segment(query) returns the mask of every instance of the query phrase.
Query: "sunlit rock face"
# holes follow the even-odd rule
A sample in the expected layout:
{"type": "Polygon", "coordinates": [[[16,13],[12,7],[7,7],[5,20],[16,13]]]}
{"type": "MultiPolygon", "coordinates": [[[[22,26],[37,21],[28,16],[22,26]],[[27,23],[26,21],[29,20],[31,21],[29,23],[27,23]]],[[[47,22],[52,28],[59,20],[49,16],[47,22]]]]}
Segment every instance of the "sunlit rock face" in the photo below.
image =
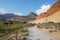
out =
{"type": "Polygon", "coordinates": [[[50,15],[50,16],[39,19],[35,20],[32,22],[30,23],[37,23],[35,24],[42,23],[50,22],[59,23],[60,21],[60,11],[56,12],[54,13],[56,14],[50,15]]]}
{"type": "Polygon", "coordinates": [[[52,40],[50,39],[54,40],[54,39],[48,36],[44,31],[40,30],[35,26],[36,27],[32,27],[28,29],[28,33],[29,31],[27,38],[26,36],[27,40],[52,40]]]}
{"type": "Polygon", "coordinates": [[[36,18],[39,19],[52,15],[59,11],[60,11],[60,0],[59,0],[53,5],[52,6],[47,12],[43,13],[42,13],[36,18]]]}
{"type": "Polygon", "coordinates": [[[29,23],[46,23],[46,18],[48,23],[49,22],[51,21],[55,23],[59,23],[60,21],[60,0],[59,0],[53,5],[52,6],[47,12],[43,13],[42,13],[36,18],[37,19],[29,23]]]}

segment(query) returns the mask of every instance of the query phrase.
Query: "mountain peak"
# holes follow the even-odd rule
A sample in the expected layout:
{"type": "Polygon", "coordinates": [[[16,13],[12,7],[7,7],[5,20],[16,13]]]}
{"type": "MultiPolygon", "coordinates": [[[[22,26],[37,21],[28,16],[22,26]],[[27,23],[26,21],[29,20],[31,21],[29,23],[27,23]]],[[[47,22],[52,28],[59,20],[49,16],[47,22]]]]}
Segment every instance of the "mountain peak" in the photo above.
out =
{"type": "Polygon", "coordinates": [[[37,16],[38,15],[33,12],[30,12],[28,16],[32,16],[33,15],[37,16]]]}

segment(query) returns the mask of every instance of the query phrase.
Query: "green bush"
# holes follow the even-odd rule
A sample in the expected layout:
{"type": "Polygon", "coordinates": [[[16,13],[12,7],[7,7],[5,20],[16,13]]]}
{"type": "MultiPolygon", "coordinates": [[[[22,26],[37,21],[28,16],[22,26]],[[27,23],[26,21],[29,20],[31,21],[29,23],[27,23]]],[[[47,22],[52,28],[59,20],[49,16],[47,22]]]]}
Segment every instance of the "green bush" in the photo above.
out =
{"type": "Polygon", "coordinates": [[[14,31],[14,30],[22,28],[22,27],[24,24],[25,23],[13,22],[12,25],[10,21],[10,23],[4,22],[0,22],[0,31],[14,31]]]}

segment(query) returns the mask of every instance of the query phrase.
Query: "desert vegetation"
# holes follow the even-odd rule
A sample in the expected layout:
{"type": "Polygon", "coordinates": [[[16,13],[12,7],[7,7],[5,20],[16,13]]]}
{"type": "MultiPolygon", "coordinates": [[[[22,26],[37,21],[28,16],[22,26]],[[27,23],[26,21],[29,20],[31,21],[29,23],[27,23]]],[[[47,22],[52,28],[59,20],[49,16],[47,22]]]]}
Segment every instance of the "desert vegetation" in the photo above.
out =
{"type": "Polygon", "coordinates": [[[23,22],[12,21],[3,19],[0,19],[0,39],[3,40],[7,38],[11,35],[14,34],[16,34],[16,31],[18,31],[18,34],[21,34],[21,36],[25,36],[28,31],[27,28],[32,27],[35,25],[37,24],[35,24],[23,22]]]}
{"type": "Polygon", "coordinates": [[[40,28],[51,29],[49,32],[55,32],[60,31],[60,23],[49,22],[47,23],[40,23],[38,24],[38,28],[40,28]]]}

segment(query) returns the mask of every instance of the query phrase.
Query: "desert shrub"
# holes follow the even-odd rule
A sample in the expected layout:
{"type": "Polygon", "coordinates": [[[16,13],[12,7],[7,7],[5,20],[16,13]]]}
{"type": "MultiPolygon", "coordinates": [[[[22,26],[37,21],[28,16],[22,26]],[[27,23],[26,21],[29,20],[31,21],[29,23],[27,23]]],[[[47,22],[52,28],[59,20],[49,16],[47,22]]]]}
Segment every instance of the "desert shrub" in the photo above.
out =
{"type": "Polygon", "coordinates": [[[36,24],[29,23],[24,26],[30,27],[35,25],[36,24]]]}
{"type": "Polygon", "coordinates": [[[11,31],[15,31],[17,29],[23,28],[21,27],[25,24],[24,23],[14,22],[13,25],[10,21],[10,23],[4,22],[2,23],[0,23],[0,32],[4,31],[8,31],[6,32],[11,31]]]}
{"type": "Polygon", "coordinates": [[[49,29],[49,27],[45,27],[45,29],[49,29]]]}
{"type": "Polygon", "coordinates": [[[39,28],[41,26],[38,25],[37,27],[39,28]]]}
{"type": "Polygon", "coordinates": [[[51,21],[47,23],[53,24],[55,23],[51,21]]]}
{"type": "Polygon", "coordinates": [[[49,33],[50,33],[54,31],[50,30],[49,33]]]}
{"type": "Polygon", "coordinates": [[[13,22],[11,21],[7,21],[3,22],[3,24],[13,24],[13,22]]]}
{"type": "Polygon", "coordinates": [[[57,29],[60,31],[60,28],[57,29]]]}

